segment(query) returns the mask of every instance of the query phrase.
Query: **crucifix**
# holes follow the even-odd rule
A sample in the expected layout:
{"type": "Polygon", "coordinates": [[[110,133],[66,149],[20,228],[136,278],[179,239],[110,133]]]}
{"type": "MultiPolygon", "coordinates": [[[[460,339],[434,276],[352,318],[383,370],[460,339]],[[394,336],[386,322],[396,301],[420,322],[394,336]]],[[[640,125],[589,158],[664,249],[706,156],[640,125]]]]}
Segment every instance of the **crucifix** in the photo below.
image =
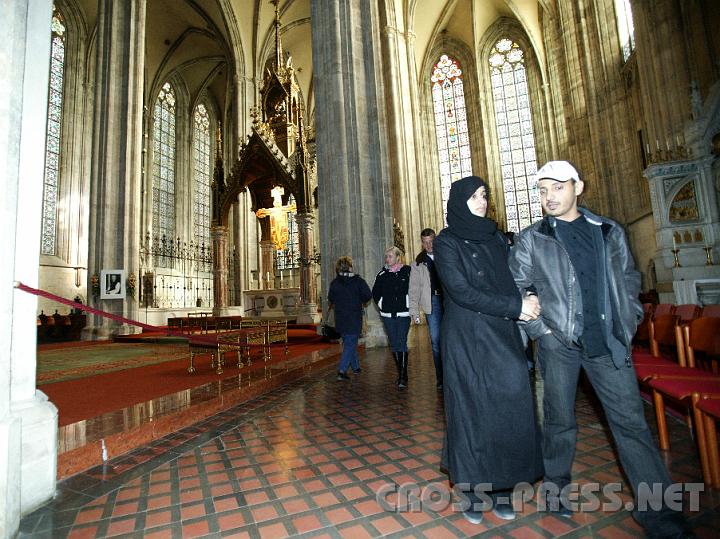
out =
{"type": "Polygon", "coordinates": [[[282,196],[284,193],[284,188],[280,186],[275,186],[271,191],[273,198],[273,208],[264,208],[257,210],[256,214],[258,218],[270,217],[270,222],[271,238],[277,250],[284,250],[289,237],[288,224],[288,213],[296,211],[296,204],[282,205],[282,196]]]}

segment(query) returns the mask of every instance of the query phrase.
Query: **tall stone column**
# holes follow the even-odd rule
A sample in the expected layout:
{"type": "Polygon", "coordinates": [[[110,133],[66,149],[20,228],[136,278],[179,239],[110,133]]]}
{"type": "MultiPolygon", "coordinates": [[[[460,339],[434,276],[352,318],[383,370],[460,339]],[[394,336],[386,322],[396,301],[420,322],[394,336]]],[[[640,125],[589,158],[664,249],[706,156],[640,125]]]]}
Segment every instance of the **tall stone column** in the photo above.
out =
{"type": "Polygon", "coordinates": [[[274,257],[275,247],[272,240],[262,240],[260,243],[260,253],[261,257],[260,264],[260,277],[265,284],[264,289],[270,289],[274,288],[274,257]],[[268,281],[268,274],[270,278],[268,281]]]}
{"type": "Polygon", "coordinates": [[[312,259],[314,248],[314,239],[313,228],[314,216],[310,213],[304,213],[295,215],[295,221],[298,226],[299,237],[300,263],[300,302],[298,316],[298,323],[317,323],[320,318],[317,312],[317,304],[315,303],[316,293],[316,282],[312,259]]]}
{"type": "MultiPolygon", "coordinates": [[[[127,275],[139,275],[139,250],[141,238],[141,194],[143,86],[145,47],[145,0],[130,0],[123,2],[99,0],[98,13],[95,108],[93,131],[93,159],[91,180],[90,233],[88,271],[90,279],[105,269],[124,269],[127,275]]],[[[93,339],[103,339],[115,334],[135,333],[139,328],[120,324],[110,319],[91,315],[84,336],[93,339]]],[[[98,297],[90,299],[91,304],[105,311],[132,319],[138,319],[139,309],[136,290],[134,298],[127,294],[124,300],[102,300],[98,297]]],[[[92,280],[87,289],[92,291],[92,280]]]]}
{"type": "Polygon", "coordinates": [[[234,306],[244,305],[243,291],[246,287],[245,282],[246,277],[245,272],[246,259],[242,252],[242,248],[244,236],[241,232],[242,223],[241,220],[240,203],[239,201],[232,204],[232,231],[233,245],[236,251],[236,255],[233,259],[233,277],[234,299],[235,297],[234,306]]]}
{"type": "MultiPolygon", "coordinates": [[[[334,277],[334,262],[340,255],[353,256],[355,271],[370,281],[383,262],[383,250],[392,244],[392,209],[389,184],[387,128],[384,119],[384,89],[377,0],[316,0],[311,2],[314,76],[316,95],[315,122],[317,137],[317,151],[320,241],[323,258],[323,282],[327,287],[334,277]]],[[[386,339],[377,311],[372,307],[368,312],[368,330],[365,341],[368,346],[384,344],[386,339]]]]}
{"type": "Polygon", "coordinates": [[[385,15],[388,20],[382,32],[385,49],[387,53],[384,65],[384,74],[387,81],[387,99],[386,106],[389,136],[388,159],[394,165],[390,171],[393,206],[393,215],[400,224],[405,234],[406,242],[406,261],[413,260],[413,240],[419,236],[420,232],[426,225],[420,222],[420,205],[418,194],[425,190],[417,184],[422,177],[418,172],[418,163],[422,163],[422,154],[425,148],[416,148],[415,140],[422,140],[422,137],[415,138],[415,133],[420,134],[417,75],[415,69],[415,55],[413,51],[414,34],[408,33],[404,27],[405,21],[395,19],[395,12],[391,9],[387,9],[385,15]]]}
{"type": "Polygon", "coordinates": [[[52,0],[18,1],[3,4],[4,35],[0,47],[0,103],[0,229],[3,235],[3,254],[0,258],[0,538],[16,537],[21,517],[51,498],[55,491],[57,452],[57,410],[36,387],[36,328],[37,298],[12,286],[15,280],[37,288],[40,247],[40,232],[47,105],[52,5],[52,0]]]}
{"type": "Polygon", "coordinates": [[[228,315],[228,226],[212,226],[210,232],[213,249],[213,289],[214,301],[213,314],[216,316],[223,316],[228,315]]]}

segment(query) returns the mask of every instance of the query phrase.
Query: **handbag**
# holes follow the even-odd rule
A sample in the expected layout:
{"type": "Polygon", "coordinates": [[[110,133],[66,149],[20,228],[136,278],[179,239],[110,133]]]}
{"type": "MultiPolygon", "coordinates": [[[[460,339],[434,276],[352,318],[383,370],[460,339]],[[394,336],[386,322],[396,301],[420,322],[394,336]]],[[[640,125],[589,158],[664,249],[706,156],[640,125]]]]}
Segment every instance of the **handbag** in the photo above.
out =
{"type": "Polygon", "coordinates": [[[334,308],[329,308],[326,313],[324,318],[325,318],[321,325],[322,329],[322,334],[324,338],[331,340],[336,340],[341,338],[340,334],[335,330],[335,317],[334,308]]]}

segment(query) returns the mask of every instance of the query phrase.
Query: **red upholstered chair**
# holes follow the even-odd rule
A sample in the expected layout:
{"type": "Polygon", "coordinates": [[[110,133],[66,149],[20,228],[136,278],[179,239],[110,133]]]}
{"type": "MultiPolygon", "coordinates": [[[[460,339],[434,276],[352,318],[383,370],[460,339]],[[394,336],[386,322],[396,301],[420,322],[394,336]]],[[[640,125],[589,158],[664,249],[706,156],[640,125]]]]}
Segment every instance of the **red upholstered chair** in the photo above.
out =
{"type": "Polygon", "coordinates": [[[703,316],[691,322],[684,331],[685,335],[687,364],[691,367],[700,367],[715,374],[720,374],[719,370],[718,361],[720,357],[720,318],[703,316]]]}
{"type": "MultiPolygon", "coordinates": [[[[718,449],[718,443],[716,423],[720,418],[720,398],[712,396],[706,396],[696,404],[702,418],[705,437],[705,444],[706,458],[708,465],[709,482],[712,487],[716,488],[720,488],[720,453],[718,449]]],[[[705,469],[704,471],[705,482],[708,483],[708,479],[705,476],[705,469]]],[[[701,456],[701,463],[704,461],[701,456]]]]}
{"type": "Polygon", "coordinates": [[[651,363],[657,363],[658,357],[686,367],[685,356],[683,333],[679,330],[680,319],[677,315],[671,314],[655,315],[650,323],[650,359],[647,354],[634,354],[635,363],[641,363],[649,358],[651,363]]]}
{"type": "Polygon", "coordinates": [[[653,391],[653,400],[655,407],[660,449],[669,451],[669,441],[665,413],[665,399],[668,398],[678,403],[685,405],[689,410],[693,419],[696,434],[695,438],[698,444],[705,483],[712,483],[707,451],[704,420],[701,416],[698,407],[699,400],[707,396],[716,396],[720,399],[720,377],[708,373],[704,379],[690,378],[681,379],[675,378],[661,378],[650,380],[649,384],[653,391]]]}
{"type": "Polygon", "coordinates": [[[720,305],[716,304],[709,305],[705,305],[702,309],[702,317],[713,317],[717,318],[720,317],[720,305]]]}
{"type": "Polygon", "coordinates": [[[704,419],[700,415],[697,405],[701,397],[708,395],[720,395],[720,376],[709,371],[696,368],[698,364],[708,367],[717,364],[717,360],[720,355],[720,318],[700,318],[691,322],[687,330],[687,360],[689,367],[680,372],[660,375],[650,379],[648,383],[653,393],[660,448],[664,450],[669,450],[669,441],[665,413],[665,399],[681,404],[689,411],[694,423],[705,479],[707,483],[711,481],[708,455],[706,449],[706,438],[704,432],[704,419]]]}
{"type": "Polygon", "coordinates": [[[660,316],[670,314],[674,314],[676,308],[674,304],[657,304],[654,309],[653,316],[660,316]]]}
{"type": "Polygon", "coordinates": [[[689,322],[699,317],[701,311],[701,307],[695,304],[684,304],[680,305],[677,305],[673,314],[677,315],[680,319],[681,323],[685,322],[689,322]]]}
{"type": "Polygon", "coordinates": [[[672,378],[676,377],[685,378],[693,376],[698,377],[704,377],[707,373],[698,369],[688,368],[686,360],[685,342],[680,325],[680,319],[678,315],[659,315],[652,323],[652,332],[651,349],[654,353],[650,354],[636,351],[633,352],[633,363],[637,379],[641,386],[647,386],[649,381],[660,378],[672,378]]]}
{"type": "Polygon", "coordinates": [[[633,344],[637,347],[639,344],[642,348],[642,350],[647,350],[649,346],[649,324],[653,314],[654,308],[654,304],[650,303],[643,303],[643,319],[638,325],[633,341],[633,344]]]}

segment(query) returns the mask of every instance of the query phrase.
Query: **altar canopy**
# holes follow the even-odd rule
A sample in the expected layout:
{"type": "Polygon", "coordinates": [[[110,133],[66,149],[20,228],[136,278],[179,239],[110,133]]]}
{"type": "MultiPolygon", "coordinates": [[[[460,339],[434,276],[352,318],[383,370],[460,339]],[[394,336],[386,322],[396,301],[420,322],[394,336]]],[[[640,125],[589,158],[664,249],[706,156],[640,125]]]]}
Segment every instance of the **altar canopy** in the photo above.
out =
{"type": "Polygon", "coordinates": [[[298,236],[299,289],[298,320],[305,322],[315,322],[319,319],[315,302],[316,290],[315,275],[312,266],[318,258],[315,252],[313,234],[312,191],[313,187],[307,144],[303,102],[291,57],[283,52],[280,37],[281,25],[277,3],[275,13],[276,48],[274,57],[266,70],[261,91],[261,107],[252,111],[253,120],[251,128],[229,175],[225,177],[221,154],[219,152],[212,184],[213,210],[211,234],[213,239],[214,313],[221,314],[227,310],[229,293],[228,272],[228,223],[229,213],[239,194],[247,190],[251,193],[252,210],[261,222],[260,265],[258,269],[258,285],[265,276],[265,285],[257,288],[274,288],[278,274],[275,262],[275,252],[285,249],[289,236],[288,215],[293,212],[298,236]]]}

